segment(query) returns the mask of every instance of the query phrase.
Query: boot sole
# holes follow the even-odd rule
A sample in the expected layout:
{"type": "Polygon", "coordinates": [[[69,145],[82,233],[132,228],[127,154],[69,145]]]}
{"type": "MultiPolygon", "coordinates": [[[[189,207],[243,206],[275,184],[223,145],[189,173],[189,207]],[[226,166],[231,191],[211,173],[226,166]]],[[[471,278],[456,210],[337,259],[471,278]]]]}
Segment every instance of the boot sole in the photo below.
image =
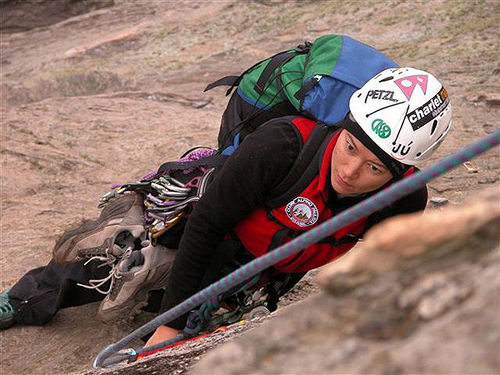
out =
{"type": "Polygon", "coordinates": [[[15,324],[16,322],[14,318],[12,318],[12,319],[0,321],[0,330],[4,330],[9,328],[15,324]]]}

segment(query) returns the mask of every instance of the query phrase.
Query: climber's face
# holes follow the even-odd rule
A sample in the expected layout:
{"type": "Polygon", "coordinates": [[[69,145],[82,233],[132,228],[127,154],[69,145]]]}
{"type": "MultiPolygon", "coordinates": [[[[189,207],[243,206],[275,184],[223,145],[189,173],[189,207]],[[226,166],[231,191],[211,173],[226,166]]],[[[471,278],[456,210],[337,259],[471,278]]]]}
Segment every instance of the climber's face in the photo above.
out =
{"type": "Polygon", "coordinates": [[[343,195],[352,195],[370,192],[375,190],[381,187],[391,179],[392,175],[384,165],[378,158],[347,130],[342,129],[333,151],[331,162],[331,185],[336,192],[343,195]]]}

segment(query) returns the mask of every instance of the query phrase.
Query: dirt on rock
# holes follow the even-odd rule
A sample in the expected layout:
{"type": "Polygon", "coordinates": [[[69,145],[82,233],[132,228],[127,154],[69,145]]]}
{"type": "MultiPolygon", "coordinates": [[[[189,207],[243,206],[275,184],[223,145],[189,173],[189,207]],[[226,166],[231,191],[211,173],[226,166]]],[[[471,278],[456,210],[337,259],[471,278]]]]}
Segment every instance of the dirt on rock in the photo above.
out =
{"type": "MultiPolygon", "coordinates": [[[[330,1],[142,1],[116,0],[81,11],[67,12],[33,28],[11,28],[2,17],[1,50],[1,155],[1,289],[8,288],[29,270],[48,263],[56,239],[71,223],[98,216],[97,201],[115,183],[134,181],[158,167],[162,162],[174,159],[193,146],[215,146],[220,118],[227,102],[223,87],[202,93],[207,84],[225,75],[239,73],[263,58],[325,34],[345,34],[377,48],[403,66],[413,66],[431,71],[443,82],[449,93],[454,111],[453,130],[428,164],[499,128],[499,68],[498,54],[500,4],[494,1],[455,1],[415,2],[397,0],[356,2],[330,1]]],[[[97,303],[63,310],[45,327],[14,327],[1,333],[1,374],[63,374],[87,372],[92,360],[106,345],[116,341],[153,316],[145,313],[136,321],[108,327],[94,319],[97,303]]],[[[462,166],[428,184],[432,207],[460,203],[483,187],[498,183],[500,157],[497,148],[474,160],[468,167],[462,166]]],[[[311,275],[297,292],[288,296],[284,302],[292,302],[317,291],[311,275]]],[[[50,18],[43,1],[31,1],[27,14],[50,18]]],[[[3,0],[0,4],[1,13],[23,11],[27,3],[3,0]]],[[[199,354],[186,361],[181,359],[171,373],[186,373],[199,354]]]]}

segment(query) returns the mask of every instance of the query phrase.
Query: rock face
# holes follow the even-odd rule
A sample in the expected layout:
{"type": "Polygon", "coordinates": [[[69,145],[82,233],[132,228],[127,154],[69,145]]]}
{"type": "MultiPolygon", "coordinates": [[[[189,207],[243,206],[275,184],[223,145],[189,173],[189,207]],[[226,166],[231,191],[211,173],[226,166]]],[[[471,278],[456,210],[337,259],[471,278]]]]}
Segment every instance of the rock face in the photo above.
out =
{"type": "Polygon", "coordinates": [[[192,374],[222,373],[227,374],[251,373],[256,374],[286,373],[291,374],[359,373],[387,374],[422,373],[460,374],[471,373],[498,373],[500,369],[499,349],[500,345],[500,279],[499,275],[500,259],[499,237],[500,211],[500,192],[498,187],[482,193],[475,201],[456,207],[419,215],[409,215],[391,219],[371,230],[366,237],[366,241],[357,253],[349,270],[339,271],[334,263],[317,276],[323,292],[285,310],[282,314],[232,342],[224,345],[209,354],[194,367],[192,374]]]}
{"type": "Polygon", "coordinates": [[[17,32],[31,29],[37,27],[48,26],[74,16],[89,12],[96,9],[112,6],[115,0],[25,0],[21,1],[15,0],[0,0],[1,30],[4,32],[17,32]]]}

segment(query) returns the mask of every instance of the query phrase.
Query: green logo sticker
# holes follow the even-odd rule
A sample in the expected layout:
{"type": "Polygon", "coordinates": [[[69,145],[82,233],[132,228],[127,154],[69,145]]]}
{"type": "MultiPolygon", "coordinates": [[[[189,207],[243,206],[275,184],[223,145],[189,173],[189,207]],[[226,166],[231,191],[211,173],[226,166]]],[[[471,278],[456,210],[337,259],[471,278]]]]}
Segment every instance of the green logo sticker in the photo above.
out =
{"type": "Polygon", "coordinates": [[[381,119],[375,119],[372,123],[371,128],[372,126],[372,129],[379,137],[384,139],[390,136],[391,132],[391,128],[381,119]]]}

